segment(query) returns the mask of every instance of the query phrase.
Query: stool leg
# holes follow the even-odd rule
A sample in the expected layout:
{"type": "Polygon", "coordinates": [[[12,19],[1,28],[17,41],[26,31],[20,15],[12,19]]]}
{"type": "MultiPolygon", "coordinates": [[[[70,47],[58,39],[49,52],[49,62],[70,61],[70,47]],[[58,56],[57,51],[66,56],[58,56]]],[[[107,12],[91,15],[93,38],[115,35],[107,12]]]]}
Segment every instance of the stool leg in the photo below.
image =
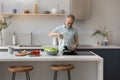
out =
{"type": "Polygon", "coordinates": [[[68,80],[71,80],[71,75],[69,70],[67,71],[68,73],[68,80]]]}
{"type": "Polygon", "coordinates": [[[26,80],[30,80],[29,72],[26,72],[26,80]]]}
{"type": "Polygon", "coordinates": [[[55,71],[54,74],[54,79],[52,80],[57,80],[57,71],[55,71]]]}
{"type": "Polygon", "coordinates": [[[13,72],[12,75],[12,80],[16,80],[15,79],[16,72],[13,72]]]}

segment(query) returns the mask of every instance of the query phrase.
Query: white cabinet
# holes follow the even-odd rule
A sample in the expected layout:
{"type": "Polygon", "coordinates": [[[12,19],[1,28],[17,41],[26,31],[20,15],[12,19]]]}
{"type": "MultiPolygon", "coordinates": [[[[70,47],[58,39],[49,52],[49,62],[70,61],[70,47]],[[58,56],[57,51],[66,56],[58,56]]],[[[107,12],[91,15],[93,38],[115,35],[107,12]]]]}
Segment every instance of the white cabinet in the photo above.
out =
{"type": "Polygon", "coordinates": [[[90,0],[71,0],[71,1],[70,5],[71,3],[70,8],[70,13],[74,14],[76,18],[77,19],[81,20],[84,19],[88,19],[90,15],[90,0]]]}

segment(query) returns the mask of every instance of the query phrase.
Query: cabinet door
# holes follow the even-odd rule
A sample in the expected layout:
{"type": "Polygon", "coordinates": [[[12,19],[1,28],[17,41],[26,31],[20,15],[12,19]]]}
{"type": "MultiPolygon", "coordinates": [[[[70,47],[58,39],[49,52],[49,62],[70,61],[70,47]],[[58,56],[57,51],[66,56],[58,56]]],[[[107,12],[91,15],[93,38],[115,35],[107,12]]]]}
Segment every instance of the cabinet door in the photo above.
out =
{"type": "Polygon", "coordinates": [[[90,0],[72,0],[71,5],[71,13],[75,15],[76,19],[85,19],[89,18],[90,12],[90,0]]]}
{"type": "Polygon", "coordinates": [[[104,58],[104,80],[120,80],[120,50],[118,49],[103,49],[99,50],[91,50],[94,52],[104,58]]]}
{"type": "Polygon", "coordinates": [[[104,74],[104,79],[102,80],[120,80],[120,49],[79,49],[79,51],[92,51],[103,58],[104,60],[104,72],[103,70],[104,74]]]}

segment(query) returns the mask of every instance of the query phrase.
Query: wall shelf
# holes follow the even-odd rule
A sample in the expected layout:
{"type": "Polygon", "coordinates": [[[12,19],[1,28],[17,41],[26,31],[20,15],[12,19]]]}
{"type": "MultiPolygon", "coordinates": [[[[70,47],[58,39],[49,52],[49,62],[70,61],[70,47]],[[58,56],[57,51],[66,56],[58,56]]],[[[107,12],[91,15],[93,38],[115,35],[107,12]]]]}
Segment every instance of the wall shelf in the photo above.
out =
{"type": "MultiPolygon", "coordinates": [[[[26,14],[28,13],[14,13],[16,14],[12,13],[3,13],[3,15],[9,15],[22,16],[20,15],[25,16],[66,16],[68,14],[47,14],[37,13],[39,14],[30,13],[26,14]]],[[[1,13],[0,12],[0,14],[1,14],[1,13]]]]}

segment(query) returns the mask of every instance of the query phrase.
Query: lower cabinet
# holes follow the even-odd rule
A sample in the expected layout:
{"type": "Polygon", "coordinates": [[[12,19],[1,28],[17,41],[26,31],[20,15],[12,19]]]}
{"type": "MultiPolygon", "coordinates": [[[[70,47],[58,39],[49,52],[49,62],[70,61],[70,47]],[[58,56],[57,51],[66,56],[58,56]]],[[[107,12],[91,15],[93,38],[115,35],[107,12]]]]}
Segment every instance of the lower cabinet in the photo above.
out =
{"type": "Polygon", "coordinates": [[[104,74],[104,80],[120,80],[120,49],[81,49],[78,51],[92,51],[100,56],[104,58],[104,72],[103,70],[104,74]]]}

